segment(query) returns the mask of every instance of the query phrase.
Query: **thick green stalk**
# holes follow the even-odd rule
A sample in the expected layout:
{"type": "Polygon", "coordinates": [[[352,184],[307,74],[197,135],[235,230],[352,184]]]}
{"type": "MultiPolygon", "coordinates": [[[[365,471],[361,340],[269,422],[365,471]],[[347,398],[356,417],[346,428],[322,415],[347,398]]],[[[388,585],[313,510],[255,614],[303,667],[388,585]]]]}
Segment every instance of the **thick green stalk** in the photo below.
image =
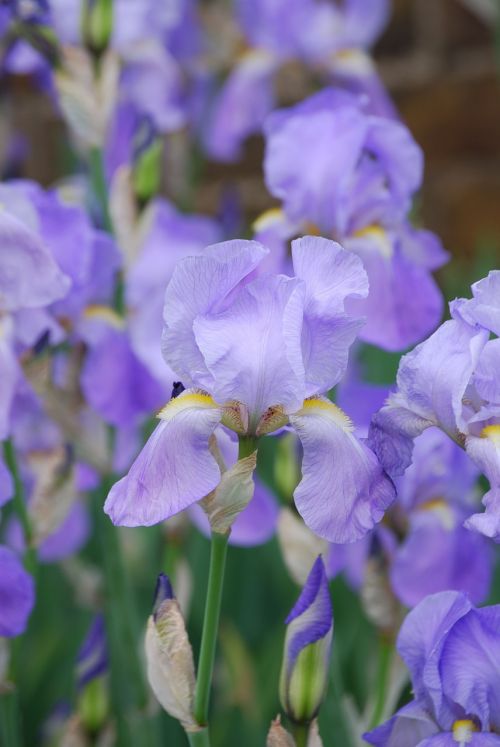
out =
{"type": "Polygon", "coordinates": [[[94,147],[90,150],[89,157],[89,169],[92,188],[99,205],[104,228],[108,233],[113,234],[113,227],[111,217],[109,212],[108,195],[103,163],[102,152],[100,148],[94,147]]]}
{"type": "Polygon", "coordinates": [[[380,640],[378,669],[376,680],[376,697],[374,709],[370,725],[370,729],[374,728],[379,725],[383,718],[390,680],[391,665],[394,648],[393,642],[382,636],[380,640]]]}
{"type": "Polygon", "coordinates": [[[37,565],[36,551],[33,546],[33,532],[24,494],[24,488],[20,476],[14,447],[11,440],[4,441],[4,454],[5,462],[12,476],[14,484],[14,493],[12,503],[14,509],[21,524],[25,542],[25,564],[26,568],[31,574],[36,575],[37,565]]]}
{"type": "Polygon", "coordinates": [[[201,644],[198,666],[194,705],[194,715],[197,722],[202,726],[208,724],[208,714],[211,684],[214,664],[222,594],[227,549],[228,535],[212,533],[210,564],[205,611],[201,644]]]}
{"type": "Polygon", "coordinates": [[[293,731],[296,747],[307,747],[308,736],[309,730],[309,726],[304,724],[297,724],[293,726],[293,731]]]}
{"type": "Polygon", "coordinates": [[[188,732],[187,735],[189,741],[190,747],[210,747],[210,739],[208,729],[209,728],[205,728],[201,730],[196,732],[188,732]]]}

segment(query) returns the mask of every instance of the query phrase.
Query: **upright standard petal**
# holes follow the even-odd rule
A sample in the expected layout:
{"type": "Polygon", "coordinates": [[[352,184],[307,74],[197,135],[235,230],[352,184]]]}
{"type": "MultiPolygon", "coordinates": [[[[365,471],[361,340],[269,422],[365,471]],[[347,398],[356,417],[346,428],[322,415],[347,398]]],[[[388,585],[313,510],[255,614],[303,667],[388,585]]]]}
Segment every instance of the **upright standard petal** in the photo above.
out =
{"type": "Polygon", "coordinates": [[[268,251],[257,242],[238,240],[234,240],[207,247],[202,256],[185,258],[177,264],[165,294],[164,319],[164,328],[162,340],[163,355],[166,361],[186,385],[201,386],[207,388],[211,381],[203,356],[197,345],[193,328],[193,322],[198,316],[224,310],[228,295],[258,266],[268,251]]]}
{"type": "Polygon", "coordinates": [[[457,621],[449,631],[441,655],[439,665],[443,694],[452,702],[459,704],[465,714],[478,720],[483,730],[498,732],[500,728],[500,671],[499,667],[500,655],[500,604],[472,611],[457,621]]]}
{"type": "Polygon", "coordinates": [[[374,527],[396,496],[394,485],[384,472],[374,453],[353,434],[353,426],[347,415],[327,399],[310,399],[305,402],[302,410],[289,417],[303,444],[302,479],[294,494],[295,503],[306,524],[318,535],[332,542],[343,543],[359,539],[374,527]]]}
{"type": "Polygon", "coordinates": [[[478,324],[499,336],[500,336],[500,270],[494,270],[489,273],[487,277],[482,279],[471,286],[473,298],[465,301],[460,304],[459,310],[460,316],[472,324],[478,324]]]}
{"type": "Polygon", "coordinates": [[[23,566],[16,554],[4,546],[0,546],[0,636],[11,637],[19,635],[24,632],[27,622],[35,601],[35,589],[32,577],[25,571],[23,566]]]}
{"type": "Polygon", "coordinates": [[[450,629],[473,608],[467,596],[459,592],[446,591],[427,597],[409,613],[402,626],[397,643],[397,649],[410,670],[414,694],[417,700],[421,704],[440,721],[442,715],[446,715],[446,703],[443,709],[443,695],[440,671],[440,657],[450,629]]]}
{"type": "Polygon", "coordinates": [[[209,449],[209,439],[221,419],[222,411],[208,395],[187,390],[171,401],[159,414],[161,421],[132,466],[128,474],[112,487],[104,507],[114,524],[128,526],[149,526],[169,518],[204,497],[214,489],[220,480],[220,469],[209,449]]]}
{"type": "Polygon", "coordinates": [[[304,373],[300,343],[303,313],[303,284],[294,278],[287,278],[283,276],[264,276],[249,283],[240,289],[229,307],[217,313],[200,315],[195,320],[193,326],[196,342],[214,382],[210,392],[219,403],[236,400],[245,404],[250,411],[251,427],[255,428],[264,412],[271,406],[279,404],[292,411],[299,407],[304,398],[304,373]]]}
{"type": "Polygon", "coordinates": [[[292,255],[295,275],[304,281],[306,290],[302,339],[302,351],[306,376],[306,396],[321,393],[333,387],[343,375],[347,366],[349,349],[365,320],[346,314],[344,309],[347,298],[365,298],[368,293],[368,279],[359,258],[345,250],[336,242],[320,237],[307,236],[292,242],[292,255]]]}

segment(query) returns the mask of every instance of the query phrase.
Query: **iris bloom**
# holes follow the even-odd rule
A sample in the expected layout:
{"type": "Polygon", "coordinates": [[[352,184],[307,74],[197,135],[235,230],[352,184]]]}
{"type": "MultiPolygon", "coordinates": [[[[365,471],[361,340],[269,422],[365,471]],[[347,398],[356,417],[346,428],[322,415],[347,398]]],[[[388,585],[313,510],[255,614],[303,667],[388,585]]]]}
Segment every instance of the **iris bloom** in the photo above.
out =
{"type": "Polygon", "coordinates": [[[372,452],[354,434],[349,417],[322,395],[341,379],[347,364],[348,351],[363,321],[346,313],[344,304],[349,297],[361,297],[367,294],[367,278],[359,259],[332,241],[307,236],[292,243],[295,277],[257,272],[268,251],[256,242],[235,240],[211,246],[201,255],[180,260],[165,293],[163,351],[167,363],[188,388],[159,412],[160,423],[126,476],[112,487],[104,508],[115,524],[131,526],[156,524],[211,494],[221,480],[221,467],[213,453],[213,435],[221,424],[252,440],[290,425],[296,430],[303,445],[302,479],[293,496],[305,523],[320,536],[336,542],[354,541],[371,529],[394,498],[394,488],[372,452]]]}
{"type": "Polygon", "coordinates": [[[500,605],[476,609],[464,593],[448,591],[427,597],[405,618],[396,647],[411,673],[414,699],[398,711],[391,720],[364,736],[367,742],[378,747],[498,747],[500,743],[500,671],[498,664],[500,653],[500,640],[498,634],[500,622],[500,605]]]}
{"type": "Polygon", "coordinates": [[[390,350],[401,350],[421,340],[439,324],[442,312],[442,295],[430,274],[448,259],[437,237],[427,231],[413,228],[407,217],[414,195],[421,185],[423,166],[422,152],[403,123],[367,112],[365,98],[332,88],[321,91],[293,107],[274,112],[265,123],[266,151],[264,166],[267,186],[272,194],[282,201],[283,209],[280,219],[274,212],[256,223],[257,234],[272,232],[280,238],[292,236],[303,226],[312,224],[318,232],[336,239],[361,258],[369,278],[370,290],[367,300],[357,300],[352,309],[367,316],[367,323],[359,335],[363,340],[390,350]]]}
{"type": "Polygon", "coordinates": [[[500,541],[500,386],[498,376],[500,368],[500,341],[498,337],[490,339],[490,334],[498,335],[500,331],[500,271],[492,271],[487,277],[472,286],[473,299],[459,299],[450,305],[452,319],[446,322],[428,339],[402,358],[397,375],[397,391],[389,397],[387,404],[373,418],[369,441],[390,475],[401,475],[412,460],[413,440],[428,427],[437,426],[467,451],[472,460],[490,481],[490,489],[483,500],[487,512],[473,515],[467,522],[467,526],[500,541]]]}

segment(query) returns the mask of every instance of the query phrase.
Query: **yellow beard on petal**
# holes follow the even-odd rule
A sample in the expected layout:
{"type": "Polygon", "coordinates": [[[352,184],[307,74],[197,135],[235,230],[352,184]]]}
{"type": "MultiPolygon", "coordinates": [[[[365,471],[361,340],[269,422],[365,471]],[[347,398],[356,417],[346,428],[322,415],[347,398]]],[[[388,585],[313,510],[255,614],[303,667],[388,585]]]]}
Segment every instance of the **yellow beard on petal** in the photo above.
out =
{"type": "Polygon", "coordinates": [[[208,393],[201,391],[188,391],[171,400],[157,413],[157,418],[164,420],[169,420],[183,410],[193,408],[218,408],[220,407],[208,393]]]}
{"type": "Polygon", "coordinates": [[[354,232],[352,237],[359,238],[367,238],[373,241],[373,242],[377,247],[384,258],[390,259],[393,254],[393,247],[386,231],[379,224],[372,224],[354,232]]]}
{"type": "Polygon", "coordinates": [[[473,732],[477,732],[478,728],[472,720],[468,719],[458,720],[454,722],[452,730],[453,740],[462,746],[469,744],[472,740],[473,732]]]}
{"type": "Polygon", "coordinates": [[[328,400],[323,398],[317,398],[313,397],[305,400],[301,409],[296,415],[318,414],[322,414],[331,418],[339,426],[345,431],[350,432],[354,430],[354,425],[349,417],[340,407],[328,400]]]}
{"type": "Polygon", "coordinates": [[[483,438],[487,438],[493,442],[495,446],[500,447],[500,424],[489,425],[484,427],[481,432],[480,436],[483,438]]]}

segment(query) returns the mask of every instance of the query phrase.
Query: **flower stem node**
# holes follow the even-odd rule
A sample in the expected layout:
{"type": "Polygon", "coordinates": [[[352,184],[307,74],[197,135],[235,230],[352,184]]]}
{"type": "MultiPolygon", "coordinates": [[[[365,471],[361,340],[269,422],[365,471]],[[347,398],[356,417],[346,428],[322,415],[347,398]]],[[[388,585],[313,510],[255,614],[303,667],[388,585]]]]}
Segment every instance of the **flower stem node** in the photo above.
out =
{"type": "Polygon", "coordinates": [[[152,615],[148,621],[145,639],[145,647],[148,679],[153,692],[165,711],[180,722],[186,731],[196,731],[200,728],[196,722],[192,712],[195,686],[195,671],[192,651],[179,605],[173,594],[173,590],[168,578],[162,573],[158,579],[152,615]]]}
{"type": "Polygon", "coordinates": [[[306,724],[312,721],[317,713],[323,700],[327,687],[333,629],[333,613],[325,568],[320,555],[313,566],[300,596],[285,622],[288,626],[285,640],[283,662],[280,680],[280,697],[283,708],[290,719],[297,724],[306,724]]]}

